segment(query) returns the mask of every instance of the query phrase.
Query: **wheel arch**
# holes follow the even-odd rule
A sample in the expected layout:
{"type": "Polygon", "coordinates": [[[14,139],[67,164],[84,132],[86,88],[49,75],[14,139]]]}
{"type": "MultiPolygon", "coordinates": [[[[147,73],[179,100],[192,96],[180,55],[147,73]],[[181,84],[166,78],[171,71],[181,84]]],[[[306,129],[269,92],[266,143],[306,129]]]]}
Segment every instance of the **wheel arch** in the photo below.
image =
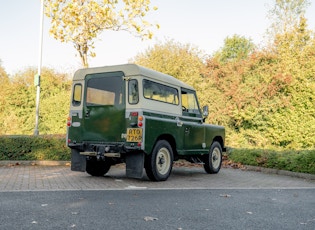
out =
{"type": "Polygon", "coordinates": [[[174,137],[170,134],[163,134],[159,136],[156,140],[154,144],[154,145],[160,140],[164,140],[168,142],[171,146],[173,153],[173,158],[176,159],[178,155],[176,146],[176,141],[174,137]]]}
{"type": "Polygon", "coordinates": [[[224,145],[224,141],[222,137],[220,136],[215,136],[212,142],[212,143],[216,141],[217,142],[221,145],[222,151],[222,152],[226,152],[226,149],[224,145]]]}

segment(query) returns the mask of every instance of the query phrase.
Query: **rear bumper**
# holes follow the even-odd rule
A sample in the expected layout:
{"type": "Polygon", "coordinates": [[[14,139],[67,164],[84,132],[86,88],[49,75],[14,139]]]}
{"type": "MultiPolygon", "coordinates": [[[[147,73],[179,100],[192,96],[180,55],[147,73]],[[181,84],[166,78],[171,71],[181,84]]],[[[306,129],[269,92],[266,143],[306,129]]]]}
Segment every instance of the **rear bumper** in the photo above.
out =
{"type": "Polygon", "coordinates": [[[124,142],[120,142],[114,143],[113,142],[109,143],[94,143],[84,142],[82,143],[69,143],[68,146],[69,148],[78,150],[79,151],[84,155],[88,155],[95,156],[99,154],[104,155],[102,154],[108,155],[117,153],[118,154],[125,154],[130,152],[141,151],[141,147],[137,146],[126,146],[124,142]]]}

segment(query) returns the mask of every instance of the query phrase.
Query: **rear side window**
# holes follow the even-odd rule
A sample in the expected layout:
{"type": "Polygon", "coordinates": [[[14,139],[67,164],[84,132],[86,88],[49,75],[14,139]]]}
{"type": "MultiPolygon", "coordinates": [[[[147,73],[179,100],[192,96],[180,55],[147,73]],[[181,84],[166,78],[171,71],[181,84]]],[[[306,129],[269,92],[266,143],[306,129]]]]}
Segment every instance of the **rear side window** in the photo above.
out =
{"type": "Polygon", "coordinates": [[[123,103],[123,72],[116,72],[114,73],[101,73],[88,75],[89,80],[87,81],[86,104],[88,106],[112,105],[119,105],[123,103]]]}
{"type": "Polygon", "coordinates": [[[137,104],[139,101],[138,83],[139,82],[135,79],[131,79],[133,80],[129,80],[128,85],[128,96],[129,94],[128,100],[129,104],[137,104]]]}
{"type": "Polygon", "coordinates": [[[144,79],[143,82],[143,93],[145,98],[158,101],[165,102],[171,104],[178,105],[179,103],[178,90],[175,88],[158,83],[144,79]]]}
{"type": "Polygon", "coordinates": [[[82,85],[80,84],[75,84],[73,90],[72,105],[75,106],[79,106],[81,105],[82,95],[82,85]]]}

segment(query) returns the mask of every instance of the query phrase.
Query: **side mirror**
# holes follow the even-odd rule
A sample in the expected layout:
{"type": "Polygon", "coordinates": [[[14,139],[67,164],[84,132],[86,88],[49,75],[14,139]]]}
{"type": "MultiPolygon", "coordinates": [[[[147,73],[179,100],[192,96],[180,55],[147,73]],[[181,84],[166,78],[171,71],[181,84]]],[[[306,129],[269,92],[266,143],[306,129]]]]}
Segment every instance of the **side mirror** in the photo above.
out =
{"type": "Polygon", "coordinates": [[[206,118],[208,116],[209,112],[208,105],[204,106],[203,107],[203,117],[206,118]]]}

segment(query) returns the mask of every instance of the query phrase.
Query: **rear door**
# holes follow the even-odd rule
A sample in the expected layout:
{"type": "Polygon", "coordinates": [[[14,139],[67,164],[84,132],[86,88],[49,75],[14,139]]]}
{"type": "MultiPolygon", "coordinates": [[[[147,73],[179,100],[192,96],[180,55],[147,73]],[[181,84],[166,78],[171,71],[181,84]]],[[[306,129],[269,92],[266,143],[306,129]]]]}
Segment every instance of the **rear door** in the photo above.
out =
{"type": "Polygon", "coordinates": [[[122,134],[125,132],[125,96],[125,83],[123,79],[124,75],[123,72],[110,72],[108,73],[102,73],[90,74],[86,76],[85,100],[83,111],[83,117],[84,121],[83,123],[84,129],[82,133],[84,141],[118,142],[120,142],[122,134]]]}

